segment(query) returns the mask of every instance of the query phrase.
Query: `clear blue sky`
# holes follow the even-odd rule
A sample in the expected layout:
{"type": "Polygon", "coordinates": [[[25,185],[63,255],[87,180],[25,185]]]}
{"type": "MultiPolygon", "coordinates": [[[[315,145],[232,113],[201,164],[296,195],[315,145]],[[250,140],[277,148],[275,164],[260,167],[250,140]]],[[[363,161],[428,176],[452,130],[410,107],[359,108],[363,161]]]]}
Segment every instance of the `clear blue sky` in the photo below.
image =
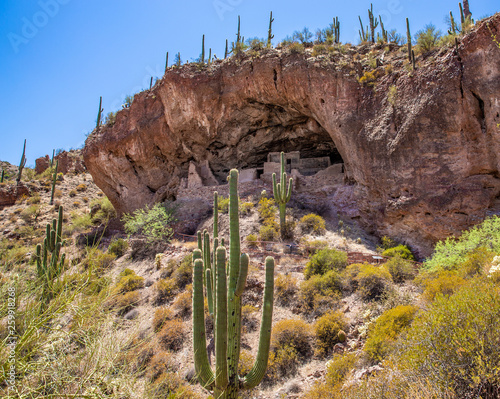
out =
{"type": "MultiPolygon", "coordinates": [[[[119,109],[125,96],[149,87],[150,76],[161,77],[164,69],[165,53],[169,51],[171,64],[175,53],[180,51],[182,60],[193,60],[200,55],[202,34],[206,34],[206,47],[212,47],[213,53],[223,57],[225,39],[235,40],[237,16],[241,14],[241,32],[247,38],[256,36],[267,37],[269,11],[273,11],[275,44],[287,35],[306,26],[313,32],[328,25],[334,16],[338,16],[341,23],[341,42],[358,43],[359,15],[367,22],[367,11],[370,1],[294,0],[265,1],[261,0],[206,0],[202,1],[142,0],[0,0],[0,160],[18,164],[21,156],[23,140],[27,139],[27,165],[34,165],[35,158],[48,154],[58,148],[68,149],[82,146],[86,135],[95,125],[99,96],[103,96],[103,107],[106,113],[119,109]]],[[[451,9],[459,19],[458,0],[374,0],[374,13],[382,15],[387,29],[395,29],[405,34],[405,18],[409,16],[413,33],[431,22],[446,32],[445,18],[451,9]]],[[[478,18],[500,11],[498,0],[469,0],[473,17],[478,18]]]]}

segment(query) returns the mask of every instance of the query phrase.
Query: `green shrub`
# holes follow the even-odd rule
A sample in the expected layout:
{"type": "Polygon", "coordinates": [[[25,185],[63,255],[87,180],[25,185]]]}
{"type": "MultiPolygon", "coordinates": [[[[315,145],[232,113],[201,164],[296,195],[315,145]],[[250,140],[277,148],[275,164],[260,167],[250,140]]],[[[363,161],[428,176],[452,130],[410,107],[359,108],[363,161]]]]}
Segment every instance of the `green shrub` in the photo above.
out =
{"type": "Polygon", "coordinates": [[[160,307],[155,311],[152,323],[153,330],[156,332],[160,331],[165,321],[172,320],[174,316],[173,312],[171,309],[164,307],[160,307]]]}
{"type": "Polygon", "coordinates": [[[372,327],[369,328],[368,337],[364,349],[370,359],[374,361],[381,361],[389,352],[400,333],[409,327],[415,316],[417,309],[415,306],[398,306],[385,312],[379,317],[376,320],[372,327]]]}
{"type": "Polygon", "coordinates": [[[315,57],[319,55],[328,54],[328,46],[324,44],[317,44],[313,46],[312,56],[315,57]]]}
{"type": "Polygon", "coordinates": [[[82,261],[82,265],[85,270],[90,270],[94,273],[99,276],[106,272],[110,268],[112,264],[115,259],[115,255],[109,253],[105,253],[95,247],[87,248],[86,258],[82,261]]]}
{"type": "Polygon", "coordinates": [[[456,268],[463,277],[471,277],[478,274],[486,274],[488,271],[495,254],[487,248],[482,246],[475,249],[468,253],[462,261],[457,264],[456,268]]]}
{"type": "Polygon", "coordinates": [[[246,237],[246,241],[247,243],[249,248],[257,248],[258,246],[258,242],[257,244],[258,238],[258,236],[254,234],[250,234],[246,237]]]}
{"type": "Polygon", "coordinates": [[[115,287],[115,292],[122,293],[134,291],[144,287],[144,278],[140,276],[136,275],[134,271],[130,269],[126,269],[119,274],[119,279],[115,287]]]}
{"type": "Polygon", "coordinates": [[[347,265],[347,254],[344,252],[338,251],[334,249],[321,249],[314,254],[309,261],[306,266],[304,270],[304,275],[307,280],[313,275],[319,274],[320,275],[324,274],[331,270],[342,271],[347,265]]]}
{"type": "Polygon", "coordinates": [[[289,345],[285,345],[274,350],[269,353],[268,365],[266,370],[266,374],[264,380],[275,384],[280,377],[287,377],[296,374],[300,362],[300,358],[297,349],[294,347],[289,345]]]}
{"type": "Polygon", "coordinates": [[[333,354],[332,359],[327,362],[326,382],[329,386],[333,387],[343,382],[345,378],[348,374],[354,367],[357,357],[356,353],[348,353],[346,354],[333,354]]]}
{"type": "Polygon", "coordinates": [[[300,284],[299,301],[304,310],[309,312],[313,311],[314,314],[321,313],[332,308],[339,298],[342,286],[340,275],[334,270],[332,270],[323,275],[315,275],[300,284]]]}
{"type": "Polygon", "coordinates": [[[122,238],[118,238],[118,239],[111,241],[111,242],[108,247],[107,251],[111,254],[117,256],[115,257],[120,257],[124,255],[128,248],[128,242],[122,238]]]}
{"type": "Polygon", "coordinates": [[[392,282],[392,278],[389,272],[385,268],[374,266],[368,264],[364,264],[359,267],[359,272],[356,277],[357,289],[363,299],[368,300],[375,299],[379,299],[392,282]]]}
{"type": "Polygon", "coordinates": [[[300,54],[304,53],[305,50],[305,46],[301,43],[293,42],[288,46],[288,50],[293,54],[300,54]]]}
{"type": "Polygon", "coordinates": [[[480,247],[484,247],[488,248],[495,253],[500,253],[500,217],[495,216],[485,219],[482,223],[467,231],[463,232],[459,239],[449,238],[444,241],[440,241],[435,247],[434,253],[430,259],[425,262],[424,267],[429,270],[433,271],[442,270],[452,270],[457,268],[460,263],[464,260],[467,254],[480,247]]]}
{"type": "Polygon", "coordinates": [[[229,197],[226,198],[220,195],[218,197],[218,210],[223,213],[228,213],[229,207],[229,197]]]}
{"type": "Polygon", "coordinates": [[[417,32],[416,36],[417,48],[417,52],[424,53],[428,52],[434,49],[439,41],[442,35],[440,30],[436,30],[436,27],[432,24],[427,24],[424,29],[417,32]]]}
{"type": "Polygon", "coordinates": [[[156,293],[155,302],[157,304],[162,304],[171,299],[175,296],[178,291],[176,285],[175,281],[172,279],[160,279],[154,284],[153,288],[156,293]]]}
{"type": "Polygon", "coordinates": [[[312,345],[313,331],[311,326],[304,321],[299,319],[286,319],[277,322],[272,328],[271,347],[276,354],[278,350],[288,347],[293,348],[302,360],[312,355],[312,345]]]}
{"type": "Polygon", "coordinates": [[[391,258],[395,256],[399,256],[400,258],[410,260],[414,260],[414,257],[409,248],[405,245],[400,245],[387,249],[382,252],[382,256],[391,258]]]}
{"type": "Polygon", "coordinates": [[[252,202],[243,202],[242,204],[241,202],[239,207],[242,214],[249,214],[252,209],[253,209],[254,205],[252,202]]]}
{"type": "Polygon", "coordinates": [[[429,301],[433,301],[438,294],[447,296],[451,295],[467,282],[454,271],[449,271],[445,270],[437,273],[431,273],[427,275],[422,275],[419,279],[424,289],[422,296],[429,301]]]}
{"type": "Polygon", "coordinates": [[[293,277],[289,274],[278,274],[275,280],[274,287],[275,285],[275,295],[276,303],[282,306],[287,306],[291,304],[295,300],[298,289],[297,284],[297,279],[293,277]]]}
{"type": "Polygon", "coordinates": [[[184,325],[182,321],[178,319],[171,320],[166,320],[158,334],[158,339],[163,349],[168,350],[175,351],[179,351],[182,347],[186,336],[185,331],[184,325]]]}
{"type": "Polygon", "coordinates": [[[347,329],[347,322],[343,314],[338,311],[331,311],[318,318],[315,324],[316,344],[317,353],[321,356],[325,356],[331,353],[334,345],[340,342],[339,332],[347,329]]]}
{"type": "Polygon", "coordinates": [[[111,300],[110,306],[117,309],[120,315],[124,315],[138,305],[139,301],[140,301],[141,297],[140,293],[136,291],[130,291],[132,292],[127,292],[118,295],[111,300]]]}
{"type": "Polygon", "coordinates": [[[412,263],[402,258],[398,254],[386,262],[384,266],[388,271],[391,275],[394,282],[397,283],[402,283],[407,280],[413,279],[416,273],[412,263]]]}
{"type": "Polygon", "coordinates": [[[192,258],[192,254],[187,254],[181,261],[178,268],[172,273],[172,278],[179,289],[184,289],[187,285],[192,283],[193,265],[192,258]]]}
{"type": "Polygon", "coordinates": [[[321,234],[325,231],[326,224],[325,226],[325,220],[320,216],[312,213],[304,216],[300,219],[299,225],[303,232],[321,234]]]}
{"type": "Polygon", "coordinates": [[[35,204],[28,207],[23,210],[20,214],[21,219],[26,223],[28,223],[35,222],[38,218],[40,214],[40,206],[35,204]]]}
{"type": "Polygon", "coordinates": [[[495,397],[500,388],[500,331],[500,293],[497,287],[484,279],[476,278],[449,297],[443,296],[437,297],[428,310],[415,319],[407,334],[401,342],[396,360],[403,371],[408,370],[414,375],[425,376],[430,383],[440,387],[452,389],[458,398],[478,398],[495,397]]]}
{"type": "Polygon", "coordinates": [[[169,242],[173,235],[173,231],[170,225],[176,221],[173,215],[174,211],[161,204],[156,203],[153,207],[145,206],[144,208],[135,210],[132,214],[124,214],[123,219],[125,231],[130,235],[136,234],[145,236],[147,244],[159,242],[169,242]]]}
{"type": "Polygon", "coordinates": [[[184,318],[191,314],[192,306],[192,289],[189,285],[190,288],[186,290],[177,296],[173,302],[172,307],[175,311],[177,316],[184,318]]]}
{"type": "Polygon", "coordinates": [[[260,228],[259,232],[260,240],[263,241],[276,242],[279,238],[279,233],[277,227],[276,227],[272,225],[265,225],[260,228]]]}
{"type": "Polygon", "coordinates": [[[95,224],[107,224],[111,218],[116,217],[116,211],[107,197],[102,198],[91,201],[90,205],[91,209],[96,209],[91,217],[92,223],[95,224]]]}
{"type": "Polygon", "coordinates": [[[258,207],[258,211],[260,218],[265,220],[269,219],[273,219],[276,217],[277,211],[276,203],[275,203],[274,199],[265,197],[264,196],[259,200],[258,207]]]}

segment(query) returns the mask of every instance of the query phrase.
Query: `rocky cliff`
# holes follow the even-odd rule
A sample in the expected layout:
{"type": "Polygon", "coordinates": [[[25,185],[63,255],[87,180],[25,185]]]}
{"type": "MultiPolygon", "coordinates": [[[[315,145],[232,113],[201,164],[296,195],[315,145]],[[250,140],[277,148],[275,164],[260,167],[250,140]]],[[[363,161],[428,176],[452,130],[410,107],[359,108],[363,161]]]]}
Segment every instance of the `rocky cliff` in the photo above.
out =
{"type": "Polygon", "coordinates": [[[190,161],[207,162],[220,182],[231,167],[245,168],[259,166],[270,151],[300,151],[302,156],[326,156],[341,159],[345,166],[345,183],[348,187],[349,199],[357,209],[360,222],[372,233],[390,236],[408,243],[421,256],[428,255],[434,242],[471,226],[490,214],[500,212],[500,157],[500,49],[492,39],[492,33],[500,37],[500,13],[476,25],[471,33],[461,39],[458,48],[444,48],[418,57],[417,71],[412,70],[402,49],[395,46],[343,46],[322,55],[292,52],[288,49],[274,49],[252,52],[207,66],[192,64],[169,69],[151,90],[136,95],[131,107],[118,112],[114,125],[105,125],[88,137],[83,153],[86,167],[119,212],[130,211],[152,201],[175,198],[181,179],[187,176],[190,161]]]}

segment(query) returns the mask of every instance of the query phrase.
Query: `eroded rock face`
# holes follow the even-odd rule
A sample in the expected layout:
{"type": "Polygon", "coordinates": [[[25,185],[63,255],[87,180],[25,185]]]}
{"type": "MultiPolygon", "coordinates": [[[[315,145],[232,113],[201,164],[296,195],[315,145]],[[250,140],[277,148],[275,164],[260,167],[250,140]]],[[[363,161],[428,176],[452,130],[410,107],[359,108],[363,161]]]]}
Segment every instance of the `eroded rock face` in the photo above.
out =
{"type": "MultiPolygon", "coordinates": [[[[55,156],[55,161],[58,161],[58,172],[65,174],[70,172],[77,173],[81,173],[85,171],[85,167],[79,150],[73,150],[68,152],[67,151],[63,151],[59,154],[55,156]]],[[[50,159],[48,155],[44,156],[46,157],[41,157],[35,160],[35,172],[38,174],[43,173],[46,169],[50,167],[50,159]]]]}
{"type": "Polygon", "coordinates": [[[307,54],[291,54],[277,50],[269,50],[255,58],[230,59],[201,69],[194,65],[170,69],[154,89],[136,95],[132,106],[119,112],[114,125],[103,127],[88,138],[83,152],[85,163],[95,182],[106,194],[119,213],[130,211],[147,203],[174,197],[182,178],[187,178],[190,162],[207,162],[221,184],[230,168],[251,168],[262,165],[269,151],[300,151],[302,157],[327,155],[341,157],[344,163],[347,186],[338,193],[344,209],[355,208],[363,225],[378,235],[387,235],[406,242],[421,256],[428,255],[435,241],[460,232],[500,209],[499,149],[500,142],[500,48],[493,42],[489,29],[500,38],[500,14],[482,22],[459,44],[458,55],[454,49],[441,50],[418,60],[421,65],[414,73],[405,67],[404,55],[398,49],[387,55],[382,48],[372,48],[380,63],[375,87],[363,86],[355,78],[367,68],[351,48],[347,53],[316,57],[307,54]]]}

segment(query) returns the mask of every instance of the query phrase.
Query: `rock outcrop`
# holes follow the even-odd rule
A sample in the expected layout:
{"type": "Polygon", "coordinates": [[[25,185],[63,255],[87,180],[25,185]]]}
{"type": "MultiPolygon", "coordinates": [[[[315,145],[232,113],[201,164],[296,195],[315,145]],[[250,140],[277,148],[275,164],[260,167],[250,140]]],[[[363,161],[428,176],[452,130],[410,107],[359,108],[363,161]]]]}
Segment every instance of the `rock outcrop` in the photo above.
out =
{"type": "MultiPolygon", "coordinates": [[[[73,150],[68,152],[64,151],[55,156],[55,161],[58,160],[58,172],[65,174],[70,172],[75,173],[81,173],[85,171],[85,167],[79,150],[73,150]]],[[[35,160],[35,172],[38,174],[43,173],[46,169],[50,167],[50,160],[49,155],[45,155],[45,157],[41,157],[35,160]]]]}
{"type": "Polygon", "coordinates": [[[491,214],[500,212],[500,131],[497,125],[500,121],[500,49],[492,39],[492,33],[500,37],[500,14],[478,23],[472,32],[462,39],[457,51],[453,48],[440,49],[418,58],[418,69],[412,71],[401,48],[365,45],[353,49],[345,46],[332,54],[313,57],[309,49],[304,55],[274,49],[217,62],[209,67],[192,64],[169,70],[153,89],[136,95],[131,107],[118,112],[114,126],[104,126],[88,137],[83,153],[87,169],[120,213],[166,198],[175,198],[181,180],[188,177],[190,163],[207,162],[220,184],[231,167],[252,168],[262,164],[271,151],[300,151],[302,157],[313,156],[338,157],[344,163],[346,187],[339,191],[339,197],[368,230],[379,235],[387,235],[407,243],[421,256],[428,256],[435,241],[460,232],[491,214]],[[374,86],[360,84],[357,78],[363,76],[374,80],[374,86]]]}

